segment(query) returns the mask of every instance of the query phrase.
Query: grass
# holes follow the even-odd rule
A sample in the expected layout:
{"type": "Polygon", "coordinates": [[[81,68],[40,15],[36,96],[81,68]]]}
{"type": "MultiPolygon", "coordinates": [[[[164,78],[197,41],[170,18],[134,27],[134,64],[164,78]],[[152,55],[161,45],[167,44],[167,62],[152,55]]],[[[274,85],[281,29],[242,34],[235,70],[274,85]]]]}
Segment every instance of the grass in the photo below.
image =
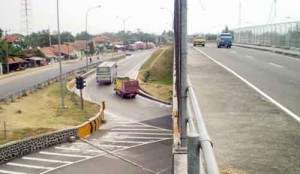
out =
{"type": "Polygon", "coordinates": [[[165,46],[161,48],[160,48],[155,52],[151,55],[151,56],[143,65],[140,69],[138,78],[140,82],[141,89],[147,93],[159,99],[166,101],[170,101],[172,97],[172,83],[173,75],[172,77],[173,71],[173,47],[171,46],[165,46]]]}
{"type": "Polygon", "coordinates": [[[70,92],[66,92],[65,97],[65,104],[68,108],[64,110],[61,110],[61,101],[59,84],[60,83],[56,82],[45,88],[40,89],[35,92],[16,100],[12,103],[4,104],[0,106],[0,144],[1,144],[31,136],[62,129],[67,128],[78,125],[86,121],[91,117],[93,117],[98,111],[98,105],[85,101],[84,102],[84,106],[85,110],[83,112],[80,108],[80,100],[78,96],[70,92]],[[3,130],[5,120],[7,132],[6,139],[4,139],[4,134],[3,130]],[[73,102],[70,98],[74,98],[77,102],[73,102]]]}

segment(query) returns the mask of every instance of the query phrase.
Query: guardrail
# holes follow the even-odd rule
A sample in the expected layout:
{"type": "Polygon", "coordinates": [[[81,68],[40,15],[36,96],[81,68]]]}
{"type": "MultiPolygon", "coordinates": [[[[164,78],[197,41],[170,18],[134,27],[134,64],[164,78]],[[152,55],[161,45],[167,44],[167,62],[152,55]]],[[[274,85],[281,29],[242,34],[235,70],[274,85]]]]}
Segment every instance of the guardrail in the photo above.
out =
{"type": "Polygon", "coordinates": [[[209,136],[206,129],[202,114],[197,101],[194,90],[191,85],[189,78],[188,79],[188,89],[187,93],[188,97],[187,109],[188,113],[187,122],[187,148],[188,170],[188,174],[197,174],[201,173],[201,174],[205,173],[212,174],[219,174],[219,169],[215,157],[213,149],[213,145],[209,136]]]}
{"type": "MultiPolygon", "coordinates": [[[[13,101],[18,98],[20,98],[27,95],[27,94],[35,91],[41,88],[45,87],[54,82],[59,80],[59,76],[52,78],[41,82],[30,86],[26,88],[21,89],[15,92],[13,92],[1,98],[0,99],[0,103],[6,103],[12,101],[13,101]]],[[[124,55],[116,55],[104,60],[102,60],[91,64],[90,63],[88,67],[92,69],[93,68],[94,68],[104,61],[109,59],[109,60],[113,59],[117,59],[126,56],[124,55]]],[[[78,69],[72,70],[63,74],[62,77],[68,76],[75,73],[85,72],[86,66],[85,66],[78,69]]]]}

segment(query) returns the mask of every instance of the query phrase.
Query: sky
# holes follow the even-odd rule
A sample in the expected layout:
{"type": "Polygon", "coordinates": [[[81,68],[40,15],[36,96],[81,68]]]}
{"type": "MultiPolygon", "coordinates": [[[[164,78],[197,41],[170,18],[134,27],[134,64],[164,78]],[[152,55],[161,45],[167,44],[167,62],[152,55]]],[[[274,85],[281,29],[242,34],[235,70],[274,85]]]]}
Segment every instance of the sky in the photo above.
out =
{"type": "MultiPolygon", "coordinates": [[[[88,24],[88,32],[92,34],[99,34],[105,32],[117,32],[123,30],[123,20],[127,19],[125,23],[125,30],[135,32],[138,30],[149,33],[161,34],[165,30],[171,30],[173,12],[174,0],[59,0],[59,9],[60,31],[69,31],[75,34],[85,30],[87,10],[100,5],[102,8],[96,8],[89,11],[87,20],[88,24]]],[[[276,9],[276,14],[271,22],[275,23],[293,21],[300,21],[300,0],[277,0],[276,7],[272,5],[275,0],[187,0],[188,4],[188,34],[201,33],[219,33],[227,25],[230,29],[239,28],[239,15],[241,15],[241,27],[260,25],[267,24],[270,14],[275,11],[270,9],[276,9]],[[241,4],[241,9],[239,14],[239,4],[241,4]]],[[[28,0],[30,5],[29,18],[30,33],[50,28],[51,32],[57,32],[57,15],[56,0],[28,0]]],[[[24,11],[21,4],[26,0],[0,0],[0,28],[7,30],[11,33],[19,33],[26,34],[24,11]]]]}

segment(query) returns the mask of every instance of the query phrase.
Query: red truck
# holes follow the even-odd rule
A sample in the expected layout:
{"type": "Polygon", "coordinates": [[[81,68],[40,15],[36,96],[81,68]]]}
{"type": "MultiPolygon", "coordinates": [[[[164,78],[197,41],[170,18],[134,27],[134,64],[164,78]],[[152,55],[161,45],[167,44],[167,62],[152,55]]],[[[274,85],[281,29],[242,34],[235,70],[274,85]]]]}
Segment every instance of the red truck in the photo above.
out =
{"type": "Polygon", "coordinates": [[[122,97],[122,98],[126,97],[135,98],[135,97],[139,90],[139,84],[138,80],[131,79],[128,77],[117,77],[114,82],[114,90],[116,94],[117,95],[122,97]]]}

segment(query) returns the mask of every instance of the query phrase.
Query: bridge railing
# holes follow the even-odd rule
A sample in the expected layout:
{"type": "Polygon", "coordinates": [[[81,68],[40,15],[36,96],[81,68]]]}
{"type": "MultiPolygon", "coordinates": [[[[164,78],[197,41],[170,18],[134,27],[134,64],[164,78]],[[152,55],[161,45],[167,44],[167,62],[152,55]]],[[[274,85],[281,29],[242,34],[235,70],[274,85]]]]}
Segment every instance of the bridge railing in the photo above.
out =
{"type": "Polygon", "coordinates": [[[234,43],[249,44],[266,46],[270,46],[289,49],[291,48],[295,48],[299,49],[300,47],[300,21],[295,21],[297,22],[291,22],[272,24],[256,26],[242,28],[234,29],[234,43]]]}
{"type": "Polygon", "coordinates": [[[197,101],[194,90],[188,77],[188,89],[187,93],[188,98],[187,109],[188,113],[187,122],[187,147],[188,169],[188,174],[203,174],[205,173],[210,174],[219,174],[219,170],[213,149],[213,145],[209,136],[207,132],[205,124],[203,119],[202,114],[197,101]]]}

